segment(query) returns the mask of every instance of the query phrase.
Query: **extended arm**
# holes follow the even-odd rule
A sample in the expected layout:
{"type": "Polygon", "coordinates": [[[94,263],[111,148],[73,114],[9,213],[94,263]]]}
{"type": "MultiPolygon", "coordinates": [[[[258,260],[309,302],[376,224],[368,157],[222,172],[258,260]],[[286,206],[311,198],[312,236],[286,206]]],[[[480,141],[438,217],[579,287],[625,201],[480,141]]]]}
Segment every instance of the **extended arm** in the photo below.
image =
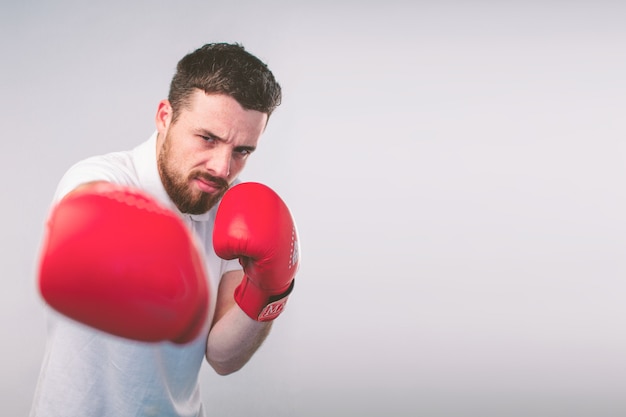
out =
{"type": "Polygon", "coordinates": [[[56,204],[49,216],[40,258],[38,277],[41,294],[48,304],[67,316],[91,326],[118,336],[148,342],[169,340],[179,343],[187,343],[200,333],[208,310],[208,292],[204,264],[192,235],[178,216],[161,205],[149,195],[137,189],[105,182],[94,182],[77,187],[56,204]]]}

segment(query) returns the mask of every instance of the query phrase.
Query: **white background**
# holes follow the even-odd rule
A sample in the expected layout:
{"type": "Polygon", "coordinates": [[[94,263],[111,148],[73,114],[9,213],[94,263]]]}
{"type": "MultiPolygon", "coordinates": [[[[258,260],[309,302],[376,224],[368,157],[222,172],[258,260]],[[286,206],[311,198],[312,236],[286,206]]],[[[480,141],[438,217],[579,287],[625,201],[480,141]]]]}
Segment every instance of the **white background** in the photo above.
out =
{"type": "Polygon", "coordinates": [[[178,59],[205,43],[215,41],[239,42],[270,65],[284,89],[284,103],[276,112],[243,178],[268,183],[284,197],[295,215],[302,239],[302,267],[286,313],[278,319],[270,338],[242,372],[221,378],[206,367],[202,370],[202,393],[210,415],[247,416],[571,416],[626,416],[626,220],[626,6],[616,1],[334,1],[297,2],[283,1],[24,1],[0,6],[1,225],[0,416],[24,416],[28,412],[43,351],[45,333],[42,304],[35,287],[36,255],[48,206],[57,182],[69,165],[86,156],[134,147],[152,133],[157,102],[165,96],[178,59]]]}

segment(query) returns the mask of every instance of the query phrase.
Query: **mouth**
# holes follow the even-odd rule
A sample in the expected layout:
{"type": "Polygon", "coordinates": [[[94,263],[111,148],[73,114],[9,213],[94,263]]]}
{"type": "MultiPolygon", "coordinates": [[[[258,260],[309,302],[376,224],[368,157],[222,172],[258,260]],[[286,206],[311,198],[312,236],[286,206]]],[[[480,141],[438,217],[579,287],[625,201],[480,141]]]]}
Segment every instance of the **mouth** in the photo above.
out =
{"type": "Polygon", "coordinates": [[[205,193],[212,194],[221,192],[229,186],[225,185],[223,180],[217,179],[211,179],[205,178],[201,176],[197,176],[193,178],[193,181],[200,190],[205,193]]]}

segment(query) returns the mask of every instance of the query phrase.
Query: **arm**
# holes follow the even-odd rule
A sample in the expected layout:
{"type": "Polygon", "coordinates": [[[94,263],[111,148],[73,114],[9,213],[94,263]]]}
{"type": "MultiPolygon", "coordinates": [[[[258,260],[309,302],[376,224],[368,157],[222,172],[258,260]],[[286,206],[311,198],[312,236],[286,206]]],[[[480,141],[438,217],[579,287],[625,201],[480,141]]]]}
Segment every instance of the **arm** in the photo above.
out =
{"type": "Polygon", "coordinates": [[[235,289],[241,282],[244,274],[240,271],[231,271],[224,274],[219,286],[214,319],[207,343],[206,356],[207,360],[217,373],[221,375],[226,375],[237,371],[245,365],[261,345],[269,333],[272,321],[262,322],[253,320],[238,307],[233,296],[235,289]]]}
{"type": "Polygon", "coordinates": [[[218,290],[215,317],[207,342],[206,358],[217,372],[223,375],[237,371],[248,361],[261,344],[269,332],[271,322],[281,314],[294,285],[294,279],[299,263],[299,247],[296,228],[288,208],[276,193],[266,186],[256,183],[242,183],[231,188],[222,199],[216,215],[213,234],[214,252],[223,259],[239,259],[244,271],[235,271],[224,274],[218,290]]]}
{"type": "Polygon", "coordinates": [[[193,237],[179,217],[145,193],[137,189],[105,182],[95,182],[76,187],[57,203],[48,218],[40,258],[38,277],[40,293],[49,305],[67,316],[91,326],[118,336],[148,342],[170,340],[180,344],[190,341],[201,331],[208,309],[208,293],[204,264],[193,237]]]}

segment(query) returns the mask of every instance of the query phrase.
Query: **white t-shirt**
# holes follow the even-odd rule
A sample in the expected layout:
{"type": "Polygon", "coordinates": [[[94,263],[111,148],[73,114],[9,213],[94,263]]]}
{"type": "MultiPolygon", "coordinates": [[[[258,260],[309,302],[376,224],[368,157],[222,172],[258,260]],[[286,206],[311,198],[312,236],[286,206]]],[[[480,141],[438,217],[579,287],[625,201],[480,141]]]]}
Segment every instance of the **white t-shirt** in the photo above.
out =
{"type": "Polygon", "coordinates": [[[205,251],[207,270],[209,274],[210,314],[200,335],[189,344],[181,345],[167,342],[157,343],[136,342],[107,334],[74,321],[48,308],[47,315],[48,339],[30,417],[105,417],[155,416],[166,417],[200,417],[205,415],[200,398],[198,375],[204,358],[210,322],[214,312],[216,294],[220,279],[225,272],[242,268],[237,261],[224,261],[215,254],[212,244],[212,233],[216,207],[202,215],[180,214],[164,190],[157,170],[155,133],[151,138],[131,151],[113,153],[86,159],[71,167],[60,182],[54,199],[55,203],[77,186],[88,181],[103,180],[141,188],[180,215],[188,226],[194,231],[205,251]]]}

